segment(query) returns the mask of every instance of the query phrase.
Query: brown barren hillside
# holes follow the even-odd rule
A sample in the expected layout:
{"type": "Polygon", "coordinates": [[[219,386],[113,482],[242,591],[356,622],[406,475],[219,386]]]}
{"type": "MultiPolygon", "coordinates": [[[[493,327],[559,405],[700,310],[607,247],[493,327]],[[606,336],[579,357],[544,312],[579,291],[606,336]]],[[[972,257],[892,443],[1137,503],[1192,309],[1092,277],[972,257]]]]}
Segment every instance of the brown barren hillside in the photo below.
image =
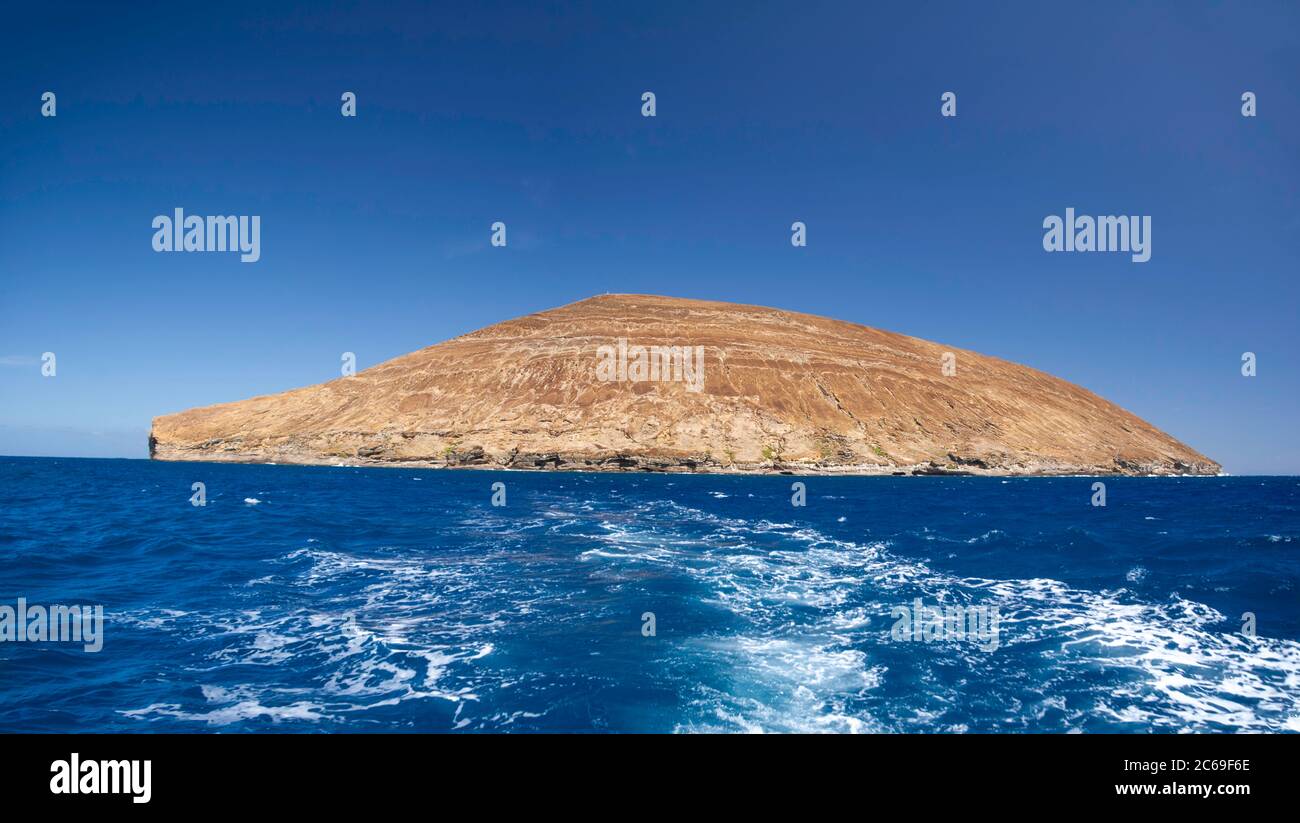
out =
{"type": "Polygon", "coordinates": [[[643,295],[606,295],[494,325],[320,385],[155,418],[149,448],[155,459],[362,465],[377,464],[605,470],[667,470],[708,472],[1066,474],[1213,474],[1219,465],[1135,416],[1080,387],[1024,366],[894,333],[825,318],[761,307],[643,295]],[[702,383],[691,384],[691,370],[662,368],[656,380],[617,379],[643,376],[633,365],[622,375],[611,363],[621,338],[635,364],[637,346],[690,347],[685,358],[702,346],[702,383]],[[944,374],[946,352],[954,354],[955,374],[944,374]]]}

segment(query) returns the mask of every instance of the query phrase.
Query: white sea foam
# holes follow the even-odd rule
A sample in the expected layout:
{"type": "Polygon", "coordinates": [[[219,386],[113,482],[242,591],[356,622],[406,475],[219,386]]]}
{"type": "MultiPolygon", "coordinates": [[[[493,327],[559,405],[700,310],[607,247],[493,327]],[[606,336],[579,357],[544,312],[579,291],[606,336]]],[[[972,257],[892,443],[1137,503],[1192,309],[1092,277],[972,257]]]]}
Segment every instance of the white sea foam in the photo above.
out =
{"type": "MultiPolygon", "coordinates": [[[[983,692],[996,691],[1001,678],[1014,677],[1016,690],[1023,691],[1025,670],[1040,680],[1034,704],[1008,706],[1007,728],[1024,727],[1048,717],[1059,731],[1083,731],[1098,716],[1151,729],[1172,731],[1283,730],[1300,711],[1300,644],[1285,639],[1247,638],[1222,628],[1225,616],[1205,605],[1177,597],[1158,603],[1137,602],[1123,592],[1081,590],[1055,580],[961,578],[935,571],[922,562],[894,556],[886,543],[860,544],[836,540],[813,529],[783,523],[734,521],[674,504],[659,504],[639,510],[635,528],[625,522],[610,530],[614,547],[589,556],[605,562],[641,562],[651,557],[701,581],[707,598],[744,621],[736,632],[697,643],[696,653],[724,665],[733,693],[709,692],[698,701],[697,718],[680,724],[681,731],[726,728],[742,731],[779,730],[949,728],[939,719],[946,707],[959,708],[970,698],[959,684],[930,683],[932,708],[888,706],[874,691],[890,677],[886,664],[890,607],[915,596],[937,603],[985,603],[1000,608],[1002,643],[1017,655],[1014,663],[966,644],[917,645],[907,650],[925,666],[966,667],[983,692]],[[669,519],[709,529],[681,540],[655,530],[669,519]],[[1091,687],[1086,672],[1113,671],[1107,682],[1091,687]]],[[[1148,572],[1135,566],[1126,577],[1139,583],[1148,572]]],[[[1002,532],[991,530],[969,542],[989,540],[1002,532]]]]}
{"type": "MultiPolygon", "coordinates": [[[[704,633],[674,633],[661,610],[658,647],[674,664],[646,685],[684,695],[675,724],[679,731],[867,731],[1023,729],[1077,731],[1128,725],[1155,731],[1300,731],[1300,643],[1232,634],[1216,610],[1178,596],[1147,603],[1130,590],[1090,591],[1045,578],[1004,580],[960,577],[896,554],[888,541],[841,541],[802,524],[725,517],[667,501],[597,503],[555,496],[529,514],[476,511],[453,524],[470,542],[456,551],[376,547],[363,552],[340,551],[313,538],[302,548],[269,560],[237,593],[248,608],[127,612],[123,621],[143,631],[169,632],[193,645],[191,681],[204,686],[202,698],[165,699],[123,713],[142,722],[188,721],[220,727],[250,721],[309,725],[366,718],[371,711],[415,701],[438,707],[449,728],[527,727],[541,715],[570,706],[574,691],[604,684],[578,664],[558,672],[503,662],[521,632],[581,632],[601,620],[625,620],[621,602],[605,611],[575,595],[574,583],[624,597],[647,580],[665,580],[706,619],[704,633]],[[907,645],[890,642],[891,607],[918,597],[929,603],[996,606],[1002,616],[1000,649],[992,654],[958,642],[907,645]],[[1005,704],[988,705],[989,695],[1005,696],[1005,704]]],[[[926,531],[919,535],[955,545],[1000,537],[998,530],[947,536],[926,531]]],[[[1139,583],[1146,571],[1135,565],[1125,577],[1139,583]]],[[[620,649],[589,649],[618,656],[620,649]]],[[[627,631],[639,643],[634,620],[627,631]]]]}
{"type": "Polygon", "coordinates": [[[279,573],[254,579],[260,586],[289,586],[333,591],[342,583],[358,579],[372,581],[336,596],[340,609],[330,609],[331,600],[313,601],[313,608],[285,608],[278,605],[210,612],[134,613],[126,621],[142,627],[166,628],[200,641],[207,650],[191,669],[209,707],[167,701],[123,712],[124,716],[145,720],[178,720],[222,726],[254,720],[307,723],[344,722],[351,716],[412,700],[429,699],[457,704],[478,699],[476,665],[493,654],[495,644],[481,639],[494,625],[493,616],[461,597],[458,615],[440,618],[443,585],[463,585],[463,569],[443,568],[428,558],[408,556],[359,556],[309,547],[293,551],[275,563],[284,567],[279,573]],[[263,684],[266,679],[231,686],[225,680],[254,666],[294,672],[293,687],[263,684]]]}

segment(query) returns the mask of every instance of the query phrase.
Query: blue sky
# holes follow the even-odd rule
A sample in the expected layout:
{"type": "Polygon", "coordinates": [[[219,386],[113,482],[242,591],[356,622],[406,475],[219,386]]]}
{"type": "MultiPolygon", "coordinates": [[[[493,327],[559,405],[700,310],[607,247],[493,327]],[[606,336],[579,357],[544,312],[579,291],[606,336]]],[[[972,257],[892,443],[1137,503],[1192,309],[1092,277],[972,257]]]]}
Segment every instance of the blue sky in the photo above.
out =
{"type": "Polygon", "coordinates": [[[1300,471],[1297,261],[1300,257],[1300,8],[1293,3],[993,4],[738,4],[697,3],[507,5],[308,4],[73,6],[8,11],[0,52],[0,453],[142,457],[152,416],[333,379],[342,351],[356,351],[360,368],[501,320],[606,292],[638,292],[763,304],[860,322],[1022,362],[1086,386],[1241,473],[1300,471]],[[179,206],[192,214],[260,214],[262,260],[244,265],[235,254],[155,254],[151,220],[179,206]],[[1070,207],[1082,213],[1151,215],[1153,259],[1136,265],[1124,254],[1046,254],[1041,221],[1070,207]],[[490,248],[489,225],[506,221],[510,245],[490,248]],[[340,117],[341,92],[358,94],[358,118],[340,117]],[[940,94],[958,94],[958,117],[940,118],[940,94]],[[792,221],[808,224],[808,247],[789,245],[792,221]],[[57,93],[58,117],[40,117],[40,95],[57,93]],[[1240,376],[1242,352],[1258,354],[1258,377],[1240,376]],[[1258,117],[1240,116],[1244,90],[1258,95],[1258,117]],[[657,94],[657,118],[639,115],[644,90],[657,94]],[[41,377],[40,355],[57,354],[58,376],[41,377]]]}

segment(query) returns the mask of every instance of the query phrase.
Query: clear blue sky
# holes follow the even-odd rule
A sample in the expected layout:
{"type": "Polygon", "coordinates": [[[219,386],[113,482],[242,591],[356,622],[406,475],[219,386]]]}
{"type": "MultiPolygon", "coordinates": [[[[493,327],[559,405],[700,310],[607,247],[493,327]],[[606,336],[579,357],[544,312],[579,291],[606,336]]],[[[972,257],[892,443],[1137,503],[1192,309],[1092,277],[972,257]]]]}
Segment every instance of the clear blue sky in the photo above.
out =
{"type": "Polygon", "coordinates": [[[144,4],[8,9],[0,35],[0,454],[144,456],[152,416],[323,381],[338,375],[340,353],[355,351],[361,368],[494,322],[605,292],[641,292],[772,305],[873,325],[1022,362],[1078,383],[1127,408],[1242,474],[1300,471],[1298,309],[1300,242],[1300,7],[1293,3],[1007,3],[897,4],[605,3],[576,6],[397,5],[319,4],[144,4]],[[192,213],[261,215],[262,261],[244,265],[235,254],[155,254],[151,219],[178,206],[192,213]],[[1073,205],[1080,213],[1152,215],[1153,259],[1140,265],[1121,254],[1046,254],[1041,221],[1073,205]],[[508,248],[488,246],[492,221],[508,223],[508,248]],[[808,223],[808,248],[789,245],[791,221],[808,223]],[[359,117],[340,117],[341,92],[357,92],[359,117]],[[958,117],[940,118],[940,94],[958,93],[958,117]],[[1258,378],[1239,375],[1243,351],[1258,354],[1258,378]],[[658,117],[640,117],[640,94],[657,93],[658,117]],[[1239,116],[1244,90],[1258,94],[1258,117],[1239,116]],[[57,93],[58,117],[40,117],[40,95],[57,93]],[[58,377],[40,377],[43,351],[57,353],[58,377]]]}

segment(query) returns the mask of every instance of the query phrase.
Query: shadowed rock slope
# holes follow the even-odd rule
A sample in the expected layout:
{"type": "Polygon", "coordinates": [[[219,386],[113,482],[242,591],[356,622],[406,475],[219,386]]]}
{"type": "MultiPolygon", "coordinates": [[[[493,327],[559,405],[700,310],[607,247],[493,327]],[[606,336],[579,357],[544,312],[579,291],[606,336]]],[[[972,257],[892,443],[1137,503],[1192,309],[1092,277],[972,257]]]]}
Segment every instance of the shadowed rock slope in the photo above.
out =
{"type": "Polygon", "coordinates": [[[666,470],[711,472],[1061,474],[1213,474],[1220,465],[1117,406],[1077,386],[1025,366],[861,325],[763,307],[642,295],[606,295],[494,325],[327,383],[158,417],[153,422],[149,450],[154,459],[361,465],[372,464],[610,470],[666,470]],[[703,386],[696,392],[686,380],[598,380],[598,346],[616,347],[621,337],[631,346],[703,346],[703,386]],[[944,353],[954,354],[956,374],[943,374],[944,353]]]}

